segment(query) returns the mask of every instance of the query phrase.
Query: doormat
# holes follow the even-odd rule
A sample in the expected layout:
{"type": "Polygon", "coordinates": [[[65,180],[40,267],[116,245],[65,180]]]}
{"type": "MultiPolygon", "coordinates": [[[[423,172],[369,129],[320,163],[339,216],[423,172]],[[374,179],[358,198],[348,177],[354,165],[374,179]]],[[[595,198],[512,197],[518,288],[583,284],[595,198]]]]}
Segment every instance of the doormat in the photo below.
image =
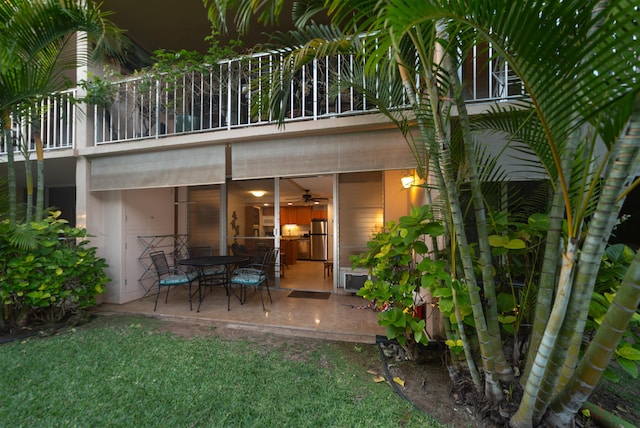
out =
{"type": "Polygon", "coordinates": [[[290,294],[286,297],[299,298],[322,299],[328,299],[332,293],[328,292],[315,292],[295,290],[290,292],[290,294]]]}

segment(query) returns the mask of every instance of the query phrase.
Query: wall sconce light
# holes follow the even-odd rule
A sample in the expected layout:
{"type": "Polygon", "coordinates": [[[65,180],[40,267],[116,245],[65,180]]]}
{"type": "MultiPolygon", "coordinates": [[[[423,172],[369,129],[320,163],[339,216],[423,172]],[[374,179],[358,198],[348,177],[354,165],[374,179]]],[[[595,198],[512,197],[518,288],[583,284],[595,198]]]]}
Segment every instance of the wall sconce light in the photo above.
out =
{"type": "Polygon", "coordinates": [[[254,190],[249,192],[256,197],[260,197],[264,196],[266,192],[261,190],[254,190]]]}
{"type": "Polygon", "coordinates": [[[408,176],[403,176],[401,179],[401,181],[403,188],[407,189],[411,188],[414,183],[414,179],[413,175],[406,175],[408,176]]]}

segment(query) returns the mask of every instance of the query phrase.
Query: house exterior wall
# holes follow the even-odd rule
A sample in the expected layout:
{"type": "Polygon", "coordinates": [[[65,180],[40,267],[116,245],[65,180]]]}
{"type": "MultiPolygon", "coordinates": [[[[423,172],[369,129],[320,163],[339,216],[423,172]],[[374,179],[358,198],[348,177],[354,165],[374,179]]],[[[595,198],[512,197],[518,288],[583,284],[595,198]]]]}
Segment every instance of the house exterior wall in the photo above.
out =
{"type": "Polygon", "coordinates": [[[172,253],[173,241],[155,239],[156,236],[174,236],[173,189],[156,189],[94,192],[89,218],[89,231],[93,230],[96,237],[92,243],[99,248],[101,256],[106,258],[109,267],[107,272],[111,280],[106,287],[106,292],[102,297],[103,301],[113,303],[123,303],[142,297],[154,284],[153,275],[145,269],[144,264],[149,266],[148,253],[154,250],[163,250],[168,254],[172,253]],[[139,281],[146,273],[143,281],[139,281]]]}

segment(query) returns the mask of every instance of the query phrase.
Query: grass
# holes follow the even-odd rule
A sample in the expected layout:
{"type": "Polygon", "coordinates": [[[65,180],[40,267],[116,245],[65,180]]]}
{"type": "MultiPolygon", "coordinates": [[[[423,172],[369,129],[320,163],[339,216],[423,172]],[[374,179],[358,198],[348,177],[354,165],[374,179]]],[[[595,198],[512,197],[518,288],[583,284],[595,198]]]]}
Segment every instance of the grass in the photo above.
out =
{"type": "MultiPolygon", "coordinates": [[[[435,427],[440,426],[427,415],[416,410],[384,384],[375,384],[360,364],[344,357],[338,344],[318,341],[316,346],[305,349],[294,349],[285,341],[273,346],[264,346],[256,339],[225,339],[217,336],[185,338],[156,330],[157,321],[134,317],[108,317],[57,336],[18,341],[0,346],[0,366],[4,368],[0,383],[0,420],[4,426],[78,427],[198,427],[319,427],[435,427]]],[[[372,346],[362,352],[376,352],[372,346]]]]}

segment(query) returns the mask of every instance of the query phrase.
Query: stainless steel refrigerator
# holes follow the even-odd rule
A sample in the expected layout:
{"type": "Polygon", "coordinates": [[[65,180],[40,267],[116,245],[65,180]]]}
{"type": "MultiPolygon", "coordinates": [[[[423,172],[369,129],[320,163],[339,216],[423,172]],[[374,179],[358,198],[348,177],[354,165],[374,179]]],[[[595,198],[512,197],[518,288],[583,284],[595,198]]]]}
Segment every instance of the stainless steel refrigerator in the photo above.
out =
{"type": "Polygon", "coordinates": [[[319,220],[315,219],[311,221],[310,236],[310,260],[315,260],[326,261],[328,257],[328,224],[327,220],[319,220]]]}

